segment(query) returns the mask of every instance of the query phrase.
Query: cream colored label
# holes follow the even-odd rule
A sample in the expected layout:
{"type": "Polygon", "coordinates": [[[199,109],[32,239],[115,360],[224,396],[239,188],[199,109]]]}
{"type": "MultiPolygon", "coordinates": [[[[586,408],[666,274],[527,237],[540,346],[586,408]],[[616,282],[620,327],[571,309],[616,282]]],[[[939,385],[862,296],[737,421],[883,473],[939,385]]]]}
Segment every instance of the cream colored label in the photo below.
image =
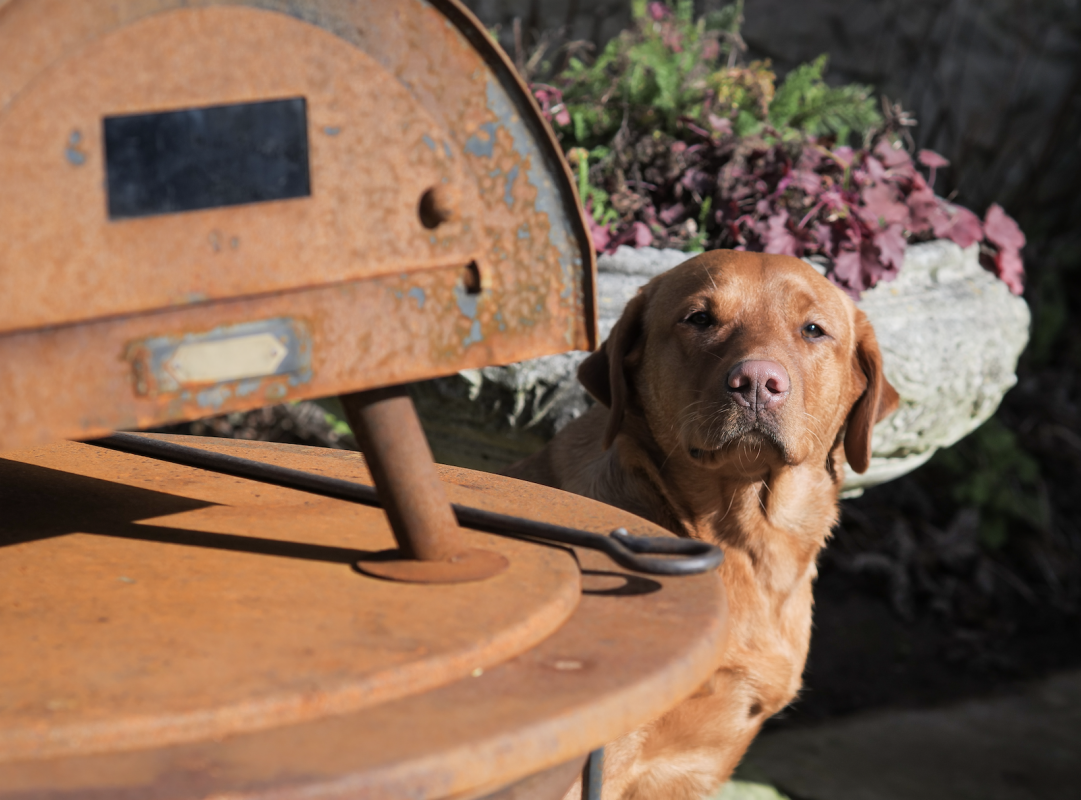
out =
{"type": "Polygon", "coordinates": [[[214,383],[266,376],[276,372],[288,354],[288,347],[270,332],[179,345],[165,367],[180,384],[214,383]]]}

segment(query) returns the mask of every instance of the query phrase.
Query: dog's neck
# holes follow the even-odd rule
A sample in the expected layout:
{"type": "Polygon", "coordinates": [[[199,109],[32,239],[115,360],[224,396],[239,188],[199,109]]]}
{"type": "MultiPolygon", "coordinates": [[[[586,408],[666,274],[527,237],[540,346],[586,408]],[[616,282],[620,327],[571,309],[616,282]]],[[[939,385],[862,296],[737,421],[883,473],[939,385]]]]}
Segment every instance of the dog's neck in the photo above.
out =
{"type": "Polygon", "coordinates": [[[765,573],[779,590],[791,589],[813,571],[814,560],[825,543],[837,515],[837,488],[824,457],[793,466],[779,465],[752,476],[727,475],[699,465],[682,456],[663,453],[650,436],[619,436],[610,453],[624,475],[636,475],[633,491],[641,503],[644,493],[651,497],[644,514],[676,533],[717,543],[729,551],[741,550],[756,570],[765,573]]]}

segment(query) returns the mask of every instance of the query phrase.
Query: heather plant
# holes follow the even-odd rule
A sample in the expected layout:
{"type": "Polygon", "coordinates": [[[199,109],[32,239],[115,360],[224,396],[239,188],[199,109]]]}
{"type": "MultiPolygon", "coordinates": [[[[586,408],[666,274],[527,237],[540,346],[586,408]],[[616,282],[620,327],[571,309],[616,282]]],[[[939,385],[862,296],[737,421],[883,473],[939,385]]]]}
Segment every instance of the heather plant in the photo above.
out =
{"type": "Polygon", "coordinates": [[[937,238],[949,238],[964,247],[980,243],[982,263],[1001,277],[1016,294],[1022,291],[1024,234],[999,205],[992,205],[982,221],[971,211],[934,195],[935,176],[949,162],[926,149],[912,155],[906,128],[915,122],[893,105],[877,110],[868,86],[831,87],[825,82],[826,56],[796,68],[779,85],[768,61],[742,62],[742,0],[696,20],[691,0],[678,0],[673,4],[633,2],[633,26],[611,41],[590,64],[576,56],[547,83],[533,83],[534,93],[577,172],[579,189],[599,252],[613,252],[619,245],[676,247],[688,250],[724,247],[819,258],[833,281],[853,295],[897,275],[907,243],[937,238]]]}

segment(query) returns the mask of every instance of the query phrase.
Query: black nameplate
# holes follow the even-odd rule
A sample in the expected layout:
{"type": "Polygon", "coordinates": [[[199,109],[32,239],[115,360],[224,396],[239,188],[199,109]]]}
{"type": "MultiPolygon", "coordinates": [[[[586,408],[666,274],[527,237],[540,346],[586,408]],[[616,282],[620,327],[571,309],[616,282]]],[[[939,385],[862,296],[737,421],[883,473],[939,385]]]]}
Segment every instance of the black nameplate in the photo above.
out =
{"type": "Polygon", "coordinates": [[[115,220],[310,196],[310,178],[305,98],[290,99],[186,109],[167,112],[108,117],[104,118],[104,136],[109,218],[115,220]]]}

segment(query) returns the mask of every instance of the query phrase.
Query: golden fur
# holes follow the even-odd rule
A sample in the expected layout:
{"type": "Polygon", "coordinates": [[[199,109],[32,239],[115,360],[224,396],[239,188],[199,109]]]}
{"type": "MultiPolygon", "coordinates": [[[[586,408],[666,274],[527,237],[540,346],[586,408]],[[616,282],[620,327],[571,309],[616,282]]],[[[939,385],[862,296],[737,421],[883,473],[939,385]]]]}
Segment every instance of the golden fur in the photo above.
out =
{"type": "Polygon", "coordinates": [[[727,780],[764,720],[788,704],[798,691],[809,645],[815,560],[837,518],[843,458],[860,473],[869,465],[872,426],[897,407],[897,395],[882,374],[880,353],[870,324],[849,298],[804,262],[785,256],[713,250],[652,279],[629,304],[606,342],[580,366],[579,379],[600,403],[564,429],[543,451],[511,467],[506,474],[590,497],[638,514],[677,533],[718,543],[727,553],[721,572],[729,596],[730,630],[727,647],[713,677],[691,697],[662,717],[605,748],[604,800],[697,800],[727,780]],[[731,374],[742,362],[781,364],[791,381],[780,407],[747,409],[734,401],[731,374]]]}

